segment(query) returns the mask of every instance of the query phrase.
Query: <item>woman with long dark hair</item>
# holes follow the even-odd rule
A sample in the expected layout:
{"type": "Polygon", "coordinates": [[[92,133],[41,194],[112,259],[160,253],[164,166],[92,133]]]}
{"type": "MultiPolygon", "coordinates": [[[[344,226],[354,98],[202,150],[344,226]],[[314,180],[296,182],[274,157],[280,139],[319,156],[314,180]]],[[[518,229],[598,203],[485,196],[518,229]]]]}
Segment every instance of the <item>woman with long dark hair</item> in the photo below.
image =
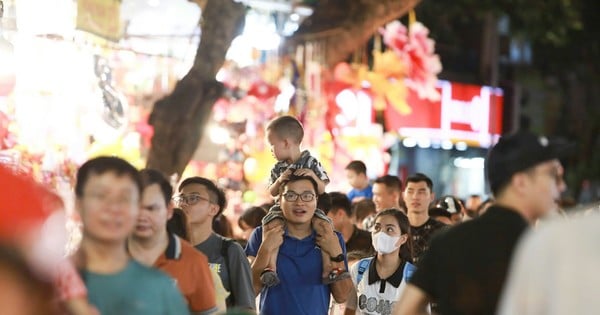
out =
{"type": "Polygon", "coordinates": [[[395,302],[404,288],[407,280],[415,267],[410,263],[412,256],[412,250],[409,221],[406,215],[398,209],[386,209],[376,215],[372,233],[372,241],[376,256],[362,259],[351,267],[351,274],[354,285],[355,293],[351,295],[346,308],[346,314],[361,314],[390,314],[395,302]]]}

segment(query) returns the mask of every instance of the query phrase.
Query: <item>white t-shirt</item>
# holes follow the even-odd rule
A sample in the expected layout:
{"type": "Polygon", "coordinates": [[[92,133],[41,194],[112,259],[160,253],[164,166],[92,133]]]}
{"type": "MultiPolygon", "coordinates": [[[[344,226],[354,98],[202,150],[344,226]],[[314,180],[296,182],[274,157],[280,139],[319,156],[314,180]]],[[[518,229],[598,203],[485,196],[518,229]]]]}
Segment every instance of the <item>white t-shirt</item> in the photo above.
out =
{"type": "Polygon", "coordinates": [[[371,259],[369,266],[365,270],[359,283],[357,284],[358,273],[360,266],[360,262],[355,264],[351,267],[350,272],[356,291],[356,314],[391,314],[395,303],[406,286],[403,276],[404,263],[403,262],[393,275],[386,279],[379,279],[375,267],[375,257],[366,259],[371,259]],[[370,281],[371,277],[375,277],[374,281],[370,281]]]}
{"type": "Polygon", "coordinates": [[[600,273],[597,269],[600,265],[600,214],[594,214],[567,221],[545,222],[536,230],[531,230],[523,237],[514,255],[502,298],[499,304],[499,315],[516,314],[546,314],[550,315],[571,314],[598,314],[600,310],[600,273]]]}

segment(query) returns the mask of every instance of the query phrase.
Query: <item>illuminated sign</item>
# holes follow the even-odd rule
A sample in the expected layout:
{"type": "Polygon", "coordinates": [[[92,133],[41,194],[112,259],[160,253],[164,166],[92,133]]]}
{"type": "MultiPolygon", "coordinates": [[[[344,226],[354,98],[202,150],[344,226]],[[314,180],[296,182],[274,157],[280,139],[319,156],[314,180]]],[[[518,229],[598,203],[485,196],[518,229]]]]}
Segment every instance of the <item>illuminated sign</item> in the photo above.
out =
{"type": "Polygon", "coordinates": [[[384,110],[386,129],[397,131],[401,138],[411,138],[417,141],[426,140],[435,143],[442,143],[450,141],[454,143],[466,143],[472,146],[483,147],[489,147],[497,141],[502,132],[502,120],[503,94],[501,89],[484,86],[454,83],[439,80],[437,88],[441,95],[440,101],[432,101],[421,99],[409,89],[407,101],[413,111],[407,115],[402,115],[389,106],[384,110]]]}

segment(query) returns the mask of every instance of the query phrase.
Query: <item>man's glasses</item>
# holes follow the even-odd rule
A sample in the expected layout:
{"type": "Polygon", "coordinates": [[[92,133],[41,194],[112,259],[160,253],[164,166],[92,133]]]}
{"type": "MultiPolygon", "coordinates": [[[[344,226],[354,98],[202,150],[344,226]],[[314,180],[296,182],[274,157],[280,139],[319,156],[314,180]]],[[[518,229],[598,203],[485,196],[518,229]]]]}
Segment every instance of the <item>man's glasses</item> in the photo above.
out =
{"type": "Polygon", "coordinates": [[[197,194],[182,195],[184,194],[176,196],[172,198],[176,205],[180,206],[184,204],[189,205],[193,205],[198,203],[198,202],[202,200],[212,203],[210,199],[197,194]]]}
{"type": "Polygon", "coordinates": [[[284,192],[283,196],[285,200],[289,202],[293,202],[297,200],[299,196],[301,200],[305,202],[309,202],[315,199],[315,194],[310,192],[305,192],[301,194],[296,193],[292,191],[289,191],[285,193],[284,192]]]}

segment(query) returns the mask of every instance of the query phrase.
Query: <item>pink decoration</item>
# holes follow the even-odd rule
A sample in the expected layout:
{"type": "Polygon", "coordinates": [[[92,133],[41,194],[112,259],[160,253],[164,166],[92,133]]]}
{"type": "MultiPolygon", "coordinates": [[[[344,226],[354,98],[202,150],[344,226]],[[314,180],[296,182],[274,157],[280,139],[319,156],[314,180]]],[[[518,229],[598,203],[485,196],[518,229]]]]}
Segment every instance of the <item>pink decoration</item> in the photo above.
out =
{"type": "Polygon", "coordinates": [[[435,42],[428,37],[429,31],[424,25],[418,22],[413,23],[408,30],[401,22],[395,21],[388,24],[384,29],[380,29],[384,42],[388,48],[393,50],[404,64],[408,66],[408,75],[406,79],[406,86],[416,91],[419,97],[433,101],[439,100],[440,94],[436,89],[437,75],[441,72],[442,68],[439,56],[434,53],[435,47],[435,42]]]}

